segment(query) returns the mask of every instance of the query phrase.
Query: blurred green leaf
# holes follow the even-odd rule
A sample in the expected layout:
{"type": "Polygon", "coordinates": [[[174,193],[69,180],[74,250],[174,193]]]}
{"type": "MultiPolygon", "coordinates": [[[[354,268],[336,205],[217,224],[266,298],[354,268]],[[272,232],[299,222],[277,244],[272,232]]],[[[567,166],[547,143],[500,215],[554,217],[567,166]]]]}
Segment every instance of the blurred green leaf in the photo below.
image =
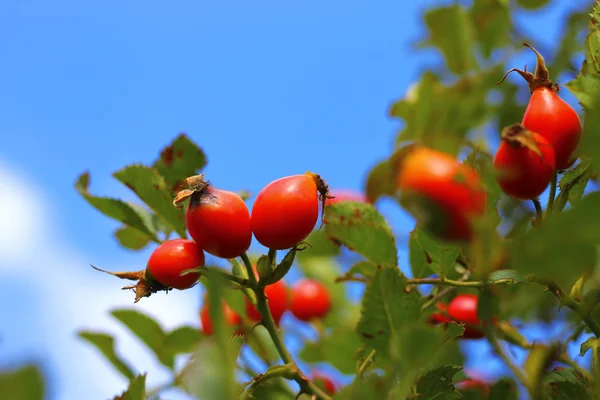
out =
{"type": "Polygon", "coordinates": [[[160,156],[152,166],[163,176],[167,186],[174,193],[178,185],[185,180],[185,178],[199,174],[202,169],[206,166],[207,161],[206,156],[202,149],[197,146],[186,134],[182,133],[175,138],[170,145],[167,146],[161,151],[160,156]]]}
{"type": "Polygon", "coordinates": [[[121,245],[126,248],[133,250],[140,250],[146,247],[152,239],[148,235],[130,226],[125,225],[115,231],[115,236],[121,245]]]}
{"type": "Polygon", "coordinates": [[[460,252],[459,248],[436,240],[424,230],[418,226],[410,233],[409,246],[409,255],[411,267],[414,277],[419,278],[428,276],[434,273],[440,276],[447,276],[455,265],[460,252]]]}
{"type": "Polygon", "coordinates": [[[451,6],[434,8],[427,11],[424,17],[429,34],[426,44],[437,47],[445,57],[448,68],[452,73],[459,74],[468,71],[477,65],[473,50],[474,38],[475,34],[471,19],[464,8],[457,4],[451,6]]]}
{"type": "Polygon", "coordinates": [[[516,383],[511,379],[507,378],[503,378],[494,383],[487,400],[518,400],[518,389],[516,383]]]}
{"type": "Polygon", "coordinates": [[[172,355],[174,356],[180,354],[191,353],[199,342],[203,339],[203,334],[199,329],[189,326],[181,326],[168,333],[165,338],[163,343],[161,352],[166,355],[172,355]]]}
{"type": "MultiPolygon", "coordinates": [[[[562,38],[551,64],[548,66],[553,76],[557,76],[562,72],[571,68],[572,59],[574,55],[584,50],[584,47],[579,38],[581,36],[578,34],[586,28],[589,20],[589,14],[583,10],[579,9],[573,11],[566,19],[567,21],[565,29],[563,31],[562,38]]],[[[587,4],[585,11],[587,11],[587,4]]]]}
{"type": "Polygon", "coordinates": [[[352,327],[343,328],[334,328],[331,333],[322,338],[316,342],[307,342],[299,354],[300,358],[307,363],[314,363],[327,362],[344,374],[352,374],[356,373],[356,366],[355,353],[361,344],[360,339],[352,327]]]}
{"type": "Polygon", "coordinates": [[[391,341],[393,337],[398,337],[404,325],[418,320],[420,316],[420,295],[415,291],[407,288],[406,281],[397,267],[386,267],[378,271],[367,286],[362,302],[361,317],[357,327],[358,334],[364,343],[377,351],[378,355],[384,356],[389,355],[391,341]]]}
{"type": "Polygon", "coordinates": [[[268,364],[272,364],[278,361],[280,358],[278,351],[273,342],[267,329],[263,325],[258,325],[252,329],[249,333],[246,334],[246,342],[259,357],[268,364]]]}
{"type": "Polygon", "coordinates": [[[0,391],[2,399],[11,400],[43,400],[45,397],[45,388],[43,376],[38,367],[31,365],[27,365],[15,370],[0,370],[0,391]]]}
{"type": "Polygon", "coordinates": [[[154,353],[163,364],[172,369],[172,359],[168,358],[165,360],[161,352],[166,335],[159,323],[149,316],[133,309],[116,309],[111,311],[111,315],[122,323],[154,353]]]}
{"type": "Polygon", "coordinates": [[[444,365],[431,370],[422,375],[416,383],[416,392],[419,400],[452,400],[461,398],[463,396],[456,391],[454,386],[452,383],[454,374],[462,370],[462,367],[448,365],[444,365]]]}
{"type": "Polygon", "coordinates": [[[304,258],[327,256],[331,256],[331,257],[339,255],[340,251],[340,246],[335,244],[328,236],[325,229],[319,229],[312,232],[305,241],[309,246],[305,249],[296,253],[297,259],[304,258]]]}
{"type": "Polygon", "coordinates": [[[496,172],[493,166],[493,157],[491,153],[480,148],[475,148],[467,156],[464,162],[464,164],[471,166],[477,171],[487,192],[487,201],[488,211],[492,211],[494,215],[498,215],[498,222],[500,222],[500,218],[497,211],[497,205],[500,197],[501,191],[496,179],[496,172]]]}
{"type": "Polygon", "coordinates": [[[544,399],[557,400],[570,400],[574,399],[581,400],[589,400],[594,399],[586,385],[584,377],[572,368],[559,368],[549,373],[544,377],[543,382],[544,391],[545,395],[544,399]]]}
{"type": "Polygon", "coordinates": [[[136,193],[141,200],[142,200],[176,232],[183,238],[187,237],[185,223],[184,213],[182,209],[176,208],[173,204],[173,196],[164,179],[157,170],[150,167],[138,164],[132,164],[114,173],[113,176],[136,193]]]}
{"type": "Polygon", "coordinates": [[[352,250],[360,254],[377,265],[397,265],[397,252],[394,237],[386,221],[372,205],[359,202],[347,201],[330,205],[324,217],[325,228],[328,234],[352,250]]]}
{"type": "Polygon", "coordinates": [[[522,7],[526,9],[535,9],[543,7],[549,3],[549,0],[517,0],[517,4],[521,7],[522,7]]]}
{"type": "Polygon", "coordinates": [[[397,399],[392,395],[388,396],[384,395],[387,394],[391,388],[391,381],[385,376],[380,376],[376,374],[370,374],[363,379],[357,379],[350,385],[343,387],[334,397],[335,400],[362,400],[372,398],[374,398],[375,393],[379,398],[397,399]]]}
{"type": "Polygon", "coordinates": [[[470,10],[470,16],[473,22],[475,33],[475,37],[479,44],[482,53],[485,58],[489,58],[493,50],[504,47],[510,42],[510,33],[512,25],[510,11],[508,5],[496,0],[475,0],[470,10]]]}
{"type": "Polygon", "coordinates": [[[146,374],[142,374],[131,380],[128,389],[120,395],[115,397],[114,400],[145,400],[146,380],[146,374]]]}
{"type": "Polygon", "coordinates": [[[503,270],[498,270],[491,273],[488,277],[488,281],[493,283],[495,282],[509,280],[513,281],[515,283],[529,283],[531,280],[527,278],[517,270],[507,269],[501,269],[503,270]]]}
{"type": "Polygon", "coordinates": [[[152,224],[150,214],[146,211],[121,200],[112,198],[95,196],[89,193],[90,178],[90,174],[87,172],[80,175],[77,180],[75,186],[77,190],[88,202],[92,206],[107,216],[121,222],[145,235],[152,240],[157,241],[156,232],[152,224]]]}
{"type": "Polygon", "coordinates": [[[130,366],[129,366],[116,354],[114,346],[115,345],[113,337],[107,334],[87,331],[79,331],[78,336],[95,346],[117,370],[129,380],[133,379],[135,375],[130,366]]]}
{"type": "Polygon", "coordinates": [[[365,192],[369,200],[373,205],[380,197],[387,196],[392,196],[395,191],[395,186],[393,180],[394,173],[390,161],[386,159],[380,162],[371,168],[368,174],[365,184],[365,192]]]}
{"type": "Polygon", "coordinates": [[[368,261],[359,261],[351,266],[348,270],[345,275],[349,276],[356,275],[361,275],[365,277],[372,277],[376,273],[377,269],[376,265],[368,261]]]}

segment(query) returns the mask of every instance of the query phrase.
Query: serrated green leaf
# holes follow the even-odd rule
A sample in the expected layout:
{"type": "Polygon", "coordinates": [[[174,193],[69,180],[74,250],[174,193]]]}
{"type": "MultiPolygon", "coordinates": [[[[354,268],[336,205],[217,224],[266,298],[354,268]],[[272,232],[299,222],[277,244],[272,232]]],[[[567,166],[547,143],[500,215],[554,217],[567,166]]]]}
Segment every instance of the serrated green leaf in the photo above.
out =
{"type": "Polygon", "coordinates": [[[146,235],[153,240],[158,241],[156,237],[156,232],[147,216],[147,211],[143,211],[135,207],[131,204],[118,199],[91,195],[89,192],[90,175],[87,171],[79,176],[75,184],[76,189],[82,197],[87,200],[89,204],[107,216],[123,223],[133,228],[146,235]]]}
{"type": "Polygon", "coordinates": [[[133,379],[135,376],[130,366],[116,354],[114,346],[114,338],[108,334],[85,331],[79,331],[78,336],[95,346],[116,369],[129,380],[133,379]]]}
{"type": "Polygon", "coordinates": [[[585,157],[576,167],[564,173],[558,183],[558,187],[560,191],[556,199],[554,209],[557,211],[562,211],[566,205],[567,201],[571,201],[574,204],[578,203],[582,196],[591,175],[591,161],[585,157]]]}
{"type": "Polygon", "coordinates": [[[146,247],[150,243],[151,239],[148,235],[130,226],[125,225],[115,231],[115,237],[123,247],[133,250],[140,250],[146,247]]]}
{"type": "Polygon", "coordinates": [[[517,0],[517,4],[521,7],[522,7],[526,9],[535,9],[543,7],[549,3],[549,0],[517,0]]]}
{"type": "Polygon", "coordinates": [[[265,285],[270,285],[275,283],[284,278],[291,268],[293,266],[296,255],[298,251],[297,247],[294,247],[286,253],[283,259],[275,268],[271,276],[268,277],[265,282],[265,285]]]}
{"type": "Polygon", "coordinates": [[[476,65],[475,57],[473,52],[474,32],[472,21],[464,8],[457,4],[446,7],[440,7],[429,10],[425,13],[424,19],[429,32],[428,44],[436,47],[444,54],[449,71],[456,74],[464,73],[472,68],[476,65]]]}
{"type": "Polygon", "coordinates": [[[128,389],[120,395],[115,397],[114,400],[145,400],[146,380],[146,374],[141,374],[143,375],[139,375],[130,381],[128,389]]]}
{"type": "Polygon", "coordinates": [[[133,309],[115,309],[110,312],[112,316],[118,320],[124,325],[139,339],[148,347],[165,366],[173,369],[173,361],[172,357],[165,357],[162,353],[162,348],[166,335],[159,323],[149,316],[133,309]]]}
{"type": "Polygon", "coordinates": [[[346,275],[361,275],[365,277],[372,277],[376,273],[377,269],[376,265],[370,262],[366,261],[359,261],[351,266],[346,273],[346,275]]]}
{"type": "Polygon", "coordinates": [[[569,400],[573,399],[582,400],[592,400],[593,398],[589,390],[585,381],[585,378],[572,368],[559,368],[561,369],[556,369],[545,376],[543,380],[543,387],[545,395],[544,399],[557,400],[569,400]]]}
{"type": "Polygon", "coordinates": [[[509,35],[512,25],[511,15],[508,6],[497,0],[475,0],[470,10],[470,16],[473,22],[474,28],[476,33],[475,37],[479,44],[482,53],[485,58],[489,58],[494,50],[503,47],[509,43],[510,39],[509,35]]]}
{"type": "Polygon", "coordinates": [[[497,211],[497,205],[500,198],[501,190],[497,182],[496,175],[497,173],[493,166],[493,157],[491,153],[480,148],[476,148],[469,153],[465,159],[464,164],[471,166],[477,171],[486,190],[487,194],[487,202],[488,212],[490,211],[497,216],[498,223],[501,221],[497,211]]]}
{"type": "Polygon", "coordinates": [[[352,250],[360,254],[377,265],[397,265],[397,253],[395,239],[387,222],[372,205],[359,202],[348,201],[329,205],[327,212],[324,216],[325,229],[329,235],[352,250]]]}
{"type": "Polygon", "coordinates": [[[507,378],[503,378],[493,384],[487,400],[518,400],[518,388],[514,380],[507,378]]]}
{"type": "Polygon", "coordinates": [[[390,162],[387,159],[380,162],[370,169],[365,184],[364,190],[370,202],[373,204],[381,197],[386,196],[393,196],[395,190],[395,186],[393,183],[393,179],[394,173],[390,162]]]}
{"type": "Polygon", "coordinates": [[[27,365],[15,370],[0,370],[0,393],[2,393],[2,398],[8,400],[43,400],[45,397],[45,388],[43,376],[40,370],[35,365],[27,365]]]}
{"type": "Polygon", "coordinates": [[[202,149],[197,146],[186,134],[182,133],[175,138],[170,145],[167,146],[161,151],[160,156],[152,166],[163,176],[168,188],[174,193],[177,187],[185,178],[199,174],[206,165],[207,161],[206,156],[202,149]]]}
{"type": "Polygon", "coordinates": [[[363,343],[376,350],[378,354],[384,356],[389,355],[391,339],[399,336],[403,326],[419,319],[420,313],[420,297],[416,291],[407,289],[406,281],[397,267],[386,267],[378,271],[367,286],[362,302],[361,317],[356,329],[363,343]]]}
{"type": "MultiPolygon", "coordinates": [[[[374,394],[386,394],[390,391],[392,383],[388,376],[380,376],[377,374],[371,374],[362,379],[354,380],[353,384],[343,387],[334,397],[335,400],[362,400],[372,398],[374,398],[374,394]]],[[[403,398],[391,395],[383,398],[395,399],[403,398]]]]}
{"type": "Polygon", "coordinates": [[[330,333],[316,342],[307,342],[299,353],[299,357],[305,362],[315,364],[313,363],[327,362],[344,374],[354,374],[356,371],[356,366],[355,353],[361,344],[360,339],[353,328],[346,327],[336,328],[330,333]]]}
{"type": "Polygon", "coordinates": [[[296,256],[298,259],[303,258],[319,257],[326,256],[333,257],[340,254],[340,246],[334,243],[328,236],[324,228],[313,231],[305,240],[307,244],[307,248],[301,251],[297,252],[296,256]]]}
{"type": "Polygon", "coordinates": [[[239,337],[232,337],[219,344],[214,337],[203,340],[197,348],[192,357],[192,361],[187,365],[181,375],[182,387],[189,393],[203,400],[211,400],[234,399],[241,393],[241,385],[234,378],[234,366],[244,341],[239,337]]]}
{"type": "Polygon", "coordinates": [[[161,352],[166,355],[174,356],[180,354],[191,353],[197,345],[204,337],[203,332],[198,329],[191,326],[181,326],[168,333],[165,338],[163,343],[161,352]]]}
{"type": "Polygon", "coordinates": [[[172,194],[164,179],[156,169],[147,166],[136,164],[132,164],[114,173],[113,176],[136,193],[141,200],[142,200],[176,232],[180,237],[185,238],[187,237],[183,210],[173,206],[173,199],[172,194]]]}
{"type": "Polygon", "coordinates": [[[453,376],[458,372],[462,370],[462,367],[448,365],[444,365],[429,371],[420,377],[416,384],[416,389],[419,400],[452,400],[461,398],[463,396],[456,391],[453,383],[453,376]]]}
{"type": "Polygon", "coordinates": [[[418,278],[431,275],[430,271],[441,276],[446,276],[452,272],[452,267],[456,266],[456,261],[461,251],[457,246],[453,246],[446,243],[441,243],[423,229],[417,226],[410,234],[409,245],[409,256],[412,270],[414,277],[418,278]]]}

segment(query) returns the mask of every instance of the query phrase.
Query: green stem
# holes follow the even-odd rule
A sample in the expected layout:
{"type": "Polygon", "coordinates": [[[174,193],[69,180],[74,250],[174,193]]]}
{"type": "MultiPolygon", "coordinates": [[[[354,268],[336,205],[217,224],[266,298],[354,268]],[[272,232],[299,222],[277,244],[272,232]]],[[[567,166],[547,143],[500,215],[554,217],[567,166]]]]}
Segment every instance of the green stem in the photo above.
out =
{"type": "Polygon", "coordinates": [[[287,364],[281,365],[273,366],[267,369],[265,373],[256,375],[250,382],[247,388],[241,394],[238,398],[238,400],[246,400],[252,398],[252,393],[261,385],[266,381],[275,378],[284,378],[292,380],[296,378],[300,373],[297,367],[293,364],[287,364]]]}
{"type": "Polygon", "coordinates": [[[548,201],[546,209],[546,213],[547,215],[551,213],[552,213],[552,211],[556,195],[557,183],[557,172],[555,171],[552,178],[550,185],[550,189],[548,201]]]}
{"type": "Polygon", "coordinates": [[[514,362],[509,356],[505,349],[501,345],[495,336],[491,325],[487,324],[484,329],[485,336],[492,347],[494,351],[505,363],[523,386],[528,387],[527,379],[525,374],[514,362]]]}
{"type": "Polygon", "coordinates": [[[295,366],[298,372],[293,378],[300,386],[302,391],[306,393],[315,395],[318,399],[325,400],[331,400],[331,398],[314,384],[305,377],[298,368],[292,356],[285,345],[270,311],[265,293],[263,288],[256,285],[256,279],[253,272],[251,263],[246,253],[243,253],[241,258],[249,274],[251,284],[254,284],[257,301],[257,308],[262,318],[262,323],[267,330],[283,362],[295,366]]]}
{"type": "MultiPolygon", "coordinates": [[[[408,284],[425,284],[442,285],[458,287],[482,287],[486,285],[486,283],[482,281],[466,281],[453,280],[445,278],[417,278],[413,279],[407,279],[406,282],[408,284]]],[[[514,281],[511,279],[504,279],[493,282],[496,284],[508,283],[514,281]]]]}
{"type": "Polygon", "coordinates": [[[540,202],[539,199],[532,199],[532,201],[535,207],[536,213],[536,224],[538,225],[542,222],[543,218],[543,210],[540,202]]]}

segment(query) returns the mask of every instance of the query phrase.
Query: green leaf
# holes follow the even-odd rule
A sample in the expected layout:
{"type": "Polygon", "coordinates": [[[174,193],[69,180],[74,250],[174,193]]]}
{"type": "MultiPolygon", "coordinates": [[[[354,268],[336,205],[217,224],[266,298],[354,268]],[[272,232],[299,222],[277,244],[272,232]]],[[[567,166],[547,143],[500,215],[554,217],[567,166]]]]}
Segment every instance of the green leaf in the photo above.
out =
{"type": "Polygon", "coordinates": [[[140,250],[146,247],[152,239],[148,235],[130,226],[125,225],[115,231],[115,236],[121,245],[126,248],[133,250],[140,250]]]}
{"type": "Polygon", "coordinates": [[[166,335],[159,323],[149,316],[133,309],[115,309],[110,312],[112,316],[122,323],[151,350],[152,350],[161,362],[172,369],[172,359],[166,359],[162,356],[161,351],[166,335]]]}
{"type": "Polygon", "coordinates": [[[290,250],[286,254],[283,259],[276,267],[271,276],[266,280],[265,284],[270,285],[275,283],[284,278],[284,277],[289,271],[293,265],[296,255],[298,251],[297,247],[295,247],[290,250]]]}
{"type": "Polygon", "coordinates": [[[167,186],[174,193],[177,187],[185,178],[199,174],[202,169],[206,166],[207,161],[205,153],[193,142],[189,138],[186,134],[182,133],[175,138],[173,142],[162,150],[159,158],[152,166],[163,176],[167,186]]]}
{"type": "Polygon", "coordinates": [[[532,280],[527,278],[517,270],[509,269],[503,269],[501,270],[497,270],[491,273],[488,277],[488,282],[496,283],[500,281],[505,281],[510,280],[510,283],[528,283],[532,280]]]}
{"type": "Polygon", "coordinates": [[[108,334],[85,331],[80,331],[78,334],[79,337],[95,346],[116,369],[129,380],[133,379],[135,375],[130,367],[116,354],[114,346],[114,338],[108,334]]]}
{"type": "Polygon", "coordinates": [[[517,0],[517,4],[521,7],[522,7],[526,9],[535,9],[543,7],[549,3],[549,0],[517,0]]]}
{"type": "Polygon", "coordinates": [[[273,260],[267,255],[261,255],[256,263],[256,269],[258,273],[259,277],[259,281],[266,281],[272,275],[273,271],[273,260]]]}
{"type": "Polygon", "coordinates": [[[345,275],[349,276],[356,275],[361,275],[365,277],[372,277],[377,271],[377,266],[371,262],[365,261],[359,261],[351,266],[345,275]]]}
{"type": "Polygon", "coordinates": [[[594,399],[586,386],[585,378],[572,368],[559,368],[561,369],[556,369],[545,376],[543,380],[543,386],[545,394],[545,399],[556,400],[569,400],[573,399],[582,400],[589,400],[594,399]]]}
{"type": "Polygon", "coordinates": [[[181,326],[168,333],[165,338],[162,347],[161,353],[167,356],[173,356],[181,354],[191,353],[203,337],[203,333],[199,329],[189,326],[181,326]]]}
{"type": "Polygon", "coordinates": [[[572,203],[576,204],[580,201],[585,189],[591,175],[591,163],[589,159],[585,158],[574,168],[564,173],[558,183],[558,187],[560,190],[555,202],[554,209],[558,211],[562,211],[566,205],[567,201],[571,201],[572,203]]]}
{"type": "Polygon", "coordinates": [[[434,273],[441,276],[446,276],[452,272],[452,268],[456,265],[456,261],[460,253],[460,249],[455,246],[440,242],[424,230],[417,226],[410,234],[409,245],[409,255],[411,267],[414,277],[419,278],[428,276],[434,273]]]}
{"type": "Polygon", "coordinates": [[[487,400],[518,400],[518,389],[516,383],[511,379],[507,378],[503,378],[494,383],[487,400]]]}
{"type": "Polygon", "coordinates": [[[257,325],[248,333],[246,333],[246,344],[250,346],[254,352],[258,356],[269,365],[279,361],[280,357],[267,329],[262,325],[257,325]]]}
{"type": "Polygon", "coordinates": [[[485,58],[489,58],[494,50],[506,46],[510,41],[510,32],[512,25],[510,11],[507,4],[502,4],[502,2],[497,0],[475,0],[470,12],[470,17],[473,22],[476,35],[475,37],[479,43],[482,53],[485,58]]]}
{"type": "Polygon", "coordinates": [[[126,167],[114,173],[113,176],[136,193],[141,200],[142,200],[176,232],[183,238],[187,237],[186,232],[184,213],[182,209],[176,208],[173,204],[173,196],[164,179],[156,169],[138,164],[134,164],[126,167]]]}
{"type": "Polygon", "coordinates": [[[386,159],[373,166],[368,174],[365,184],[365,192],[369,200],[373,205],[380,197],[387,196],[393,196],[395,192],[394,177],[393,179],[394,173],[390,161],[386,159]]]}
{"type": "Polygon", "coordinates": [[[112,198],[95,196],[89,193],[90,178],[90,174],[87,172],[80,175],[77,180],[75,186],[77,190],[88,202],[92,206],[107,216],[123,223],[135,229],[141,233],[146,235],[151,239],[157,241],[156,233],[148,217],[148,213],[141,210],[122,200],[112,198]]]}
{"type": "Polygon", "coordinates": [[[446,60],[449,71],[455,74],[461,74],[471,69],[477,65],[473,51],[474,35],[474,30],[472,22],[464,8],[457,4],[452,6],[435,8],[426,12],[424,16],[426,25],[429,31],[429,37],[426,43],[436,47],[442,52],[446,60]]]}
{"type": "Polygon", "coordinates": [[[128,389],[119,396],[115,396],[114,400],[145,400],[146,380],[146,374],[142,374],[131,380],[128,389]]]}
{"type": "Polygon", "coordinates": [[[362,302],[361,317],[357,327],[357,331],[363,342],[375,350],[381,355],[389,355],[391,341],[393,337],[398,337],[404,325],[418,320],[420,316],[420,297],[416,291],[407,289],[406,281],[397,267],[386,267],[378,271],[367,286],[362,302]]]}
{"type": "Polygon", "coordinates": [[[8,400],[43,400],[45,397],[45,388],[43,376],[39,369],[33,365],[27,365],[15,370],[8,370],[0,371],[0,393],[2,393],[2,398],[8,400]]]}
{"type": "Polygon", "coordinates": [[[334,328],[332,332],[316,342],[307,342],[299,353],[299,357],[304,361],[311,364],[323,362],[327,362],[344,374],[352,374],[356,373],[356,364],[355,355],[356,351],[361,345],[360,339],[354,330],[348,327],[334,328]]]}
{"type": "Polygon", "coordinates": [[[241,391],[241,386],[234,378],[234,366],[241,349],[243,341],[240,337],[233,337],[224,341],[223,343],[219,343],[212,337],[202,341],[194,353],[192,360],[185,368],[181,375],[181,380],[183,388],[189,393],[203,400],[212,400],[235,399],[241,391]]]}
{"type": "Polygon", "coordinates": [[[452,383],[454,374],[462,370],[462,367],[448,365],[444,365],[429,371],[421,376],[417,382],[416,387],[417,395],[419,400],[452,400],[461,398],[463,396],[456,391],[454,386],[452,383]]]}
{"type": "Polygon", "coordinates": [[[372,205],[359,202],[346,201],[330,205],[324,217],[325,228],[328,234],[352,250],[360,254],[377,265],[397,265],[397,252],[395,244],[395,239],[390,228],[384,219],[372,205]]]}
{"type": "Polygon", "coordinates": [[[499,315],[499,300],[492,291],[489,286],[485,286],[479,296],[477,312],[478,318],[482,321],[489,321],[495,316],[499,315]]]}
{"type": "Polygon", "coordinates": [[[493,166],[493,157],[491,153],[482,149],[477,147],[467,155],[464,164],[471,166],[477,171],[487,192],[487,200],[488,212],[491,211],[497,218],[497,222],[500,223],[500,218],[497,209],[497,205],[500,198],[501,190],[497,182],[496,175],[497,173],[493,166]]]}
{"type": "Polygon", "coordinates": [[[305,240],[307,244],[307,248],[296,253],[297,259],[326,256],[333,257],[340,254],[340,246],[334,243],[334,241],[329,238],[325,229],[319,229],[312,232],[305,240]]]}
{"type": "Polygon", "coordinates": [[[580,32],[587,28],[589,19],[589,15],[580,11],[579,9],[574,9],[568,16],[568,18],[562,18],[567,21],[563,33],[562,38],[551,64],[548,68],[555,77],[561,72],[567,70],[571,67],[573,56],[585,50],[583,44],[580,40],[580,32]]]}

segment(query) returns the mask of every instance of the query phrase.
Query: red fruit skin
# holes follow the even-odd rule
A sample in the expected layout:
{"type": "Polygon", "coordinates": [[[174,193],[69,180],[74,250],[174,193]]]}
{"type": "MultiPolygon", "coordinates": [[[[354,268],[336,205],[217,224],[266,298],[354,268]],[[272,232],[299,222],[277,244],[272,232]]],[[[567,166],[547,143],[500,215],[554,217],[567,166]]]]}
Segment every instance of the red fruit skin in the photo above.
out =
{"type": "Polygon", "coordinates": [[[329,195],[334,198],[326,198],[325,206],[338,203],[344,201],[354,201],[359,202],[368,203],[367,197],[363,194],[352,190],[344,189],[340,189],[336,190],[331,190],[329,195]]]}
{"type": "MultiPolygon", "coordinates": [[[[448,322],[464,323],[464,321],[453,319],[448,313],[448,306],[443,303],[437,303],[436,307],[439,311],[432,314],[428,317],[428,322],[434,325],[443,324],[450,323],[448,322]]],[[[469,324],[464,325],[464,331],[460,338],[463,339],[479,339],[485,336],[484,335],[483,331],[477,327],[469,324]]]]}
{"type": "Polygon", "coordinates": [[[192,195],[186,215],[186,223],[189,234],[196,243],[208,253],[221,258],[235,258],[247,251],[251,244],[252,236],[250,221],[250,214],[248,208],[240,196],[232,192],[208,187],[192,195]]]}
{"type": "Polygon", "coordinates": [[[425,226],[429,231],[441,239],[449,241],[467,241],[471,239],[472,231],[470,219],[475,216],[482,215],[486,207],[487,195],[482,185],[477,171],[466,165],[460,164],[456,158],[446,153],[424,147],[417,147],[406,155],[403,160],[396,176],[396,186],[402,198],[413,195],[417,195],[424,200],[419,206],[426,208],[434,216],[430,221],[426,221],[425,226]]]}
{"type": "Polygon", "coordinates": [[[482,324],[477,315],[478,300],[478,296],[473,294],[460,294],[451,301],[448,306],[448,313],[450,317],[457,321],[467,324],[476,325],[482,324]]]}
{"type": "Polygon", "coordinates": [[[164,286],[182,290],[190,288],[198,282],[198,275],[193,273],[184,275],[179,275],[185,270],[204,266],[205,262],[204,252],[195,242],[184,239],[172,239],[164,242],[156,248],[150,256],[148,260],[146,269],[147,277],[150,281],[156,281],[164,286]]]}
{"type": "Polygon", "coordinates": [[[323,318],[327,315],[331,308],[331,300],[330,295],[326,287],[318,281],[311,279],[301,279],[292,286],[292,298],[290,308],[291,312],[298,320],[305,321],[309,321],[315,319],[323,318]]]}
{"type": "Polygon", "coordinates": [[[542,154],[541,157],[530,149],[526,147],[522,146],[515,147],[506,141],[502,141],[498,149],[493,162],[494,167],[499,173],[497,180],[500,187],[506,194],[512,197],[524,200],[535,199],[544,191],[552,179],[556,166],[556,162],[554,149],[546,139],[538,133],[532,132],[533,138],[542,154]]]}
{"type": "MultiPolygon", "coordinates": [[[[204,334],[208,336],[212,335],[214,332],[212,321],[210,317],[209,308],[209,304],[206,300],[200,313],[200,317],[203,330],[204,334]]],[[[227,325],[235,327],[240,326],[242,321],[240,316],[224,302],[222,302],[222,311],[224,314],[226,326],[227,325]]],[[[244,333],[240,328],[233,334],[236,335],[244,333]]]]}
{"type": "Polygon", "coordinates": [[[568,169],[575,161],[572,156],[580,141],[582,129],[581,122],[577,113],[571,106],[558,96],[558,94],[548,87],[538,87],[533,91],[523,118],[522,123],[525,128],[538,133],[548,140],[554,149],[556,160],[556,169],[561,170],[568,169]]]}
{"type": "Polygon", "coordinates": [[[484,398],[487,398],[491,390],[490,386],[488,383],[478,379],[474,379],[470,378],[472,379],[467,379],[460,381],[455,384],[456,389],[460,392],[471,391],[479,391],[484,398]]]}
{"type": "Polygon", "coordinates": [[[336,384],[326,375],[319,372],[312,372],[311,377],[314,383],[322,385],[321,386],[327,394],[332,395],[336,393],[337,389],[336,384]]]}
{"type": "Polygon", "coordinates": [[[252,209],[251,222],[252,230],[257,241],[267,248],[278,250],[289,249],[306,238],[312,231],[318,219],[319,205],[317,182],[312,176],[305,174],[284,177],[273,181],[263,188],[256,198],[252,209]]]}
{"type": "MultiPolygon", "coordinates": [[[[289,309],[291,301],[291,297],[288,289],[283,280],[281,280],[273,284],[265,287],[265,294],[268,300],[268,305],[273,318],[278,325],[285,312],[289,309]]],[[[246,311],[249,318],[258,323],[261,319],[260,314],[253,304],[246,298],[246,311]]]]}

